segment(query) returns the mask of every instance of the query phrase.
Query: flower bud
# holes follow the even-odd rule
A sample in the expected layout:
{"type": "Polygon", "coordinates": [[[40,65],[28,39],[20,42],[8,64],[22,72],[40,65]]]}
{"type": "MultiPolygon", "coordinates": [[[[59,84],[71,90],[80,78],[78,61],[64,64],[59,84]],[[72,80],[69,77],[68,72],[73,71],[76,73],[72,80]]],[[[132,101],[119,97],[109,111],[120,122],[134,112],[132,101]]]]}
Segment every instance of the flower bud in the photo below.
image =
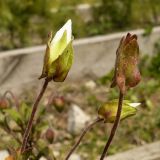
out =
{"type": "Polygon", "coordinates": [[[50,144],[53,143],[54,138],[54,134],[53,130],[49,128],[49,130],[48,128],[45,134],[46,138],[50,144]]]}
{"type": "Polygon", "coordinates": [[[115,87],[117,85],[122,93],[125,93],[126,90],[137,85],[140,81],[141,80],[141,76],[138,67],[139,48],[137,41],[137,37],[136,35],[132,35],[129,33],[128,32],[127,36],[122,38],[120,42],[119,46],[116,53],[116,59],[115,70],[113,80],[111,86],[111,87],[115,87]]]}
{"type": "Polygon", "coordinates": [[[0,109],[7,109],[9,107],[9,103],[8,102],[5,98],[1,98],[0,101],[0,109]]]}
{"type": "Polygon", "coordinates": [[[59,96],[55,97],[54,96],[52,103],[55,107],[58,112],[62,112],[64,110],[65,102],[64,97],[61,96],[57,97],[59,96]]]}
{"type": "MultiPolygon", "coordinates": [[[[118,104],[118,100],[114,100],[110,101],[106,103],[101,106],[100,107],[98,110],[98,114],[99,118],[105,119],[104,120],[104,122],[113,123],[115,121],[117,113],[118,104]]],[[[120,120],[122,120],[128,117],[135,115],[137,111],[136,107],[140,105],[140,103],[132,103],[127,100],[124,100],[123,102],[121,115],[120,120]]]]}
{"type": "Polygon", "coordinates": [[[57,82],[61,82],[64,81],[72,65],[73,59],[73,51],[72,42],[73,40],[72,35],[71,20],[68,20],[66,24],[55,34],[54,39],[51,32],[49,38],[47,45],[46,51],[44,59],[44,64],[42,74],[40,77],[40,79],[42,78],[46,78],[57,82]]]}

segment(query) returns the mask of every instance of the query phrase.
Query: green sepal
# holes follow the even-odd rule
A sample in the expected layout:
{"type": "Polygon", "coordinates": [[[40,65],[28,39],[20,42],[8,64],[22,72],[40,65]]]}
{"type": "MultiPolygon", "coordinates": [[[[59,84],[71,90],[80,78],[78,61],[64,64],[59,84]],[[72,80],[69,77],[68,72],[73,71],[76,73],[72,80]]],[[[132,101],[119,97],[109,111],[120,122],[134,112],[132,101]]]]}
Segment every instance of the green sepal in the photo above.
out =
{"type": "MultiPolygon", "coordinates": [[[[113,123],[115,121],[118,107],[118,100],[114,100],[107,102],[100,106],[98,110],[98,114],[99,118],[105,119],[104,120],[104,122],[107,123],[113,123]]],[[[134,107],[129,104],[131,104],[130,101],[126,100],[123,101],[123,102],[121,115],[120,120],[122,120],[128,117],[135,115],[137,113],[137,109],[134,107]]]]}
{"type": "Polygon", "coordinates": [[[73,52],[72,41],[71,41],[60,56],[51,64],[49,71],[49,77],[53,76],[52,77],[53,81],[58,82],[63,82],[65,79],[72,65],[73,61],[73,52]]]}

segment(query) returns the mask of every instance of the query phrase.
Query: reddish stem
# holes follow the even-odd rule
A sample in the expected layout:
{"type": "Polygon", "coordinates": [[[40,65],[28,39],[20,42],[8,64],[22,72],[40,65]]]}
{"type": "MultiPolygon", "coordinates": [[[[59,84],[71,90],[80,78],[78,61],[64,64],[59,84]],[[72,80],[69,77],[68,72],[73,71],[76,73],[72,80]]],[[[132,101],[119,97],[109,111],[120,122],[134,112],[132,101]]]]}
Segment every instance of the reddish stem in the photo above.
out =
{"type": "Polygon", "coordinates": [[[94,121],[88,126],[84,129],[80,136],[78,140],[75,144],[71,149],[67,155],[65,159],[66,160],[68,160],[72,154],[78,146],[80,143],[82,139],[89,130],[97,123],[102,121],[104,119],[100,119],[98,118],[94,121]]]}
{"type": "Polygon", "coordinates": [[[23,139],[22,145],[21,148],[21,153],[25,153],[24,152],[26,149],[27,144],[30,133],[32,128],[33,122],[35,115],[35,114],[37,110],[38,105],[46,89],[48,85],[49,80],[47,79],[46,79],[38,96],[36,99],[34,104],[33,107],[31,115],[27,125],[27,127],[24,134],[23,139]]]}
{"type": "Polygon", "coordinates": [[[122,105],[124,96],[124,94],[120,92],[119,97],[118,107],[117,112],[116,118],[112,128],[111,131],[109,138],[106,144],[102,154],[100,160],[102,160],[106,157],[104,156],[107,155],[107,152],[110,146],[115,134],[120,121],[121,113],[122,109],[122,105]]]}

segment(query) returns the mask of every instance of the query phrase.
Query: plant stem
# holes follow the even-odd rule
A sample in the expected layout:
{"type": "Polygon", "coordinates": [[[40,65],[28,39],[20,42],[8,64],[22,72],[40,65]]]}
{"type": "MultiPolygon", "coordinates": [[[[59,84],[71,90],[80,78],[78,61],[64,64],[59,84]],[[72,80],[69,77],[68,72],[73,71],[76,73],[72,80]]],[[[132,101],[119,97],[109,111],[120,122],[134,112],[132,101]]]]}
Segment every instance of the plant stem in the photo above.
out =
{"type": "Polygon", "coordinates": [[[94,121],[84,129],[80,136],[78,140],[75,144],[71,149],[67,155],[65,159],[66,160],[68,160],[70,156],[71,156],[74,151],[78,146],[80,143],[82,139],[89,130],[97,123],[102,121],[103,119],[98,118],[94,121]]]}
{"type": "Polygon", "coordinates": [[[47,79],[45,79],[45,81],[39,94],[37,97],[33,106],[32,112],[30,118],[28,122],[27,127],[24,134],[23,139],[22,145],[21,148],[21,152],[22,154],[25,150],[27,145],[28,140],[32,127],[35,114],[37,110],[38,105],[46,89],[48,85],[49,80],[47,79]]]}
{"type": "Polygon", "coordinates": [[[102,154],[100,160],[103,160],[105,158],[105,154],[106,155],[109,148],[116,132],[117,128],[119,124],[121,115],[122,107],[122,106],[124,95],[122,92],[120,92],[119,97],[118,107],[115,121],[114,122],[113,127],[112,127],[110,135],[108,140],[106,144],[102,154]]]}

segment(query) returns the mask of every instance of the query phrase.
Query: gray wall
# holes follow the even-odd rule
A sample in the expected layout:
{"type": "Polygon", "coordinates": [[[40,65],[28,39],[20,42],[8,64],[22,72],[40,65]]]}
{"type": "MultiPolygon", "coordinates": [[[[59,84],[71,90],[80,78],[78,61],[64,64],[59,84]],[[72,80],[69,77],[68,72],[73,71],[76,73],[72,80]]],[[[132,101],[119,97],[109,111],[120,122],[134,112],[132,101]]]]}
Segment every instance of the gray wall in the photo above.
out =
{"type": "MultiPolygon", "coordinates": [[[[118,33],[111,34],[90,38],[80,39],[74,41],[75,57],[74,63],[71,70],[68,75],[67,80],[68,81],[80,80],[81,78],[89,76],[94,77],[98,77],[102,76],[109,71],[114,65],[115,57],[115,53],[119,42],[122,36],[126,36],[127,32],[122,32],[118,33]]],[[[44,53],[45,49],[45,46],[38,46],[36,47],[27,48],[1,52],[0,55],[0,92],[1,92],[7,89],[17,89],[25,87],[32,82],[36,84],[40,82],[37,79],[41,73],[44,53]]],[[[130,33],[134,33],[138,35],[138,40],[140,45],[140,49],[143,54],[153,54],[154,44],[160,37],[160,27],[154,27],[152,34],[146,37],[143,36],[144,30],[137,30],[129,31],[130,33]]]]}
{"type": "Polygon", "coordinates": [[[140,147],[136,147],[133,149],[120,153],[118,153],[112,156],[110,156],[107,158],[105,159],[110,160],[160,160],[160,151],[159,153],[160,145],[160,141],[156,142],[150,144],[146,144],[140,147]]]}

